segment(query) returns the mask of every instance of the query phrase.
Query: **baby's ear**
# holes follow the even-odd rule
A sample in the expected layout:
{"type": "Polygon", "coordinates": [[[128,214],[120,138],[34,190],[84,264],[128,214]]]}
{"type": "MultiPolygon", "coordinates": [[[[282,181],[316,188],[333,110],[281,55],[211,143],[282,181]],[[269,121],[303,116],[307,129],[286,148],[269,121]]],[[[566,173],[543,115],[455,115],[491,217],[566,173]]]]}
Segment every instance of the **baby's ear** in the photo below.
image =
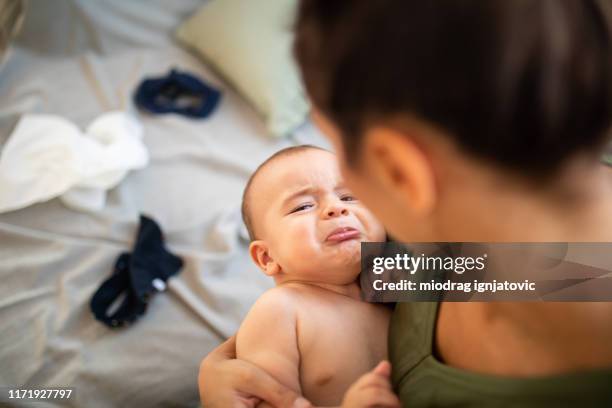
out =
{"type": "Polygon", "coordinates": [[[249,247],[249,252],[252,259],[255,263],[266,275],[271,276],[277,275],[280,271],[280,267],[269,254],[269,249],[266,242],[262,240],[256,240],[252,241],[249,247]]]}

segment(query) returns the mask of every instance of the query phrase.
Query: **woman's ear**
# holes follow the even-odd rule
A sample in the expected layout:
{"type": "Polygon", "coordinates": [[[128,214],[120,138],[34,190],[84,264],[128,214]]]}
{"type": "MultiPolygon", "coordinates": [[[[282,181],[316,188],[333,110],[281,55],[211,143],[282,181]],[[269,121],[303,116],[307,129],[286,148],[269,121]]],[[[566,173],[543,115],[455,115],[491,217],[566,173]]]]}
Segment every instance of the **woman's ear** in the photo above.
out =
{"type": "Polygon", "coordinates": [[[364,138],[363,155],[367,170],[389,196],[401,200],[404,206],[412,211],[414,215],[425,215],[431,212],[436,204],[437,196],[435,173],[427,154],[407,133],[384,127],[374,127],[367,131],[364,138]]]}
{"type": "Polygon", "coordinates": [[[266,275],[270,276],[274,276],[280,273],[281,271],[280,265],[277,264],[269,254],[269,250],[267,245],[265,241],[261,240],[255,240],[250,243],[249,249],[249,253],[252,259],[255,263],[266,275]]]}

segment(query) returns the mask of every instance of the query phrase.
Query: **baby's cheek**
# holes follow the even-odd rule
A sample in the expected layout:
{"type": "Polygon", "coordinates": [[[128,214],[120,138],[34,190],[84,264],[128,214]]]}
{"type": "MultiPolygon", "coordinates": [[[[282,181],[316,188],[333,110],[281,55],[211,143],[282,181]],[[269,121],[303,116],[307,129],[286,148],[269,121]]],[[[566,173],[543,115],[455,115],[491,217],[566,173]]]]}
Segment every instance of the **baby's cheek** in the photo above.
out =
{"type": "Polygon", "coordinates": [[[313,230],[310,226],[303,222],[298,222],[296,221],[288,228],[286,234],[284,234],[284,239],[286,243],[290,244],[294,252],[299,251],[300,253],[309,252],[309,251],[313,245],[313,230]]]}
{"type": "Polygon", "coordinates": [[[285,252],[288,256],[286,261],[290,264],[291,270],[302,275],[309,275],[312,271],[312,267],[316,265],[317,261],[321,259],[321,254],[320,249],[315,239],[314,232],[312,228],[302,223],[296,224],[291,227],[282,244],[289,250],[285,252]]]}
{"type": "Polygon", "coordinates": [[[310,232],[308,226],[306,225],[302,222],[295,222],[291,227],[290,232],[291,230],[291,238],[295,239],[299,241],[301,240],[305,240],[309,238],[310,232]]]}
{"type": "Polygon", "coordinates": [[[376,228],[376,235],[375,233],[371,241],[378,242],[382,242],[386,241],[386,231],[383,225],[377,221],[375,221],[376,223],[375,230],[376,228]]]}

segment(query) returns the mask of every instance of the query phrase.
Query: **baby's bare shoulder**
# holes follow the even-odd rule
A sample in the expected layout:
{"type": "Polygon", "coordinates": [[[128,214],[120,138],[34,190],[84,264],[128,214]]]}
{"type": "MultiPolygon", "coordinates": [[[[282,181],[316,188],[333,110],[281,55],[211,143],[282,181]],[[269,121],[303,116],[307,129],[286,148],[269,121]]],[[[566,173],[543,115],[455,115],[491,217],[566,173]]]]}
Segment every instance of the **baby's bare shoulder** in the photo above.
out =
{"type": "Polygon", "coordinates": [[[273,317],[274,319],[283,321],[294,320],[297,312],[300,308],[300,304],[303,303],[304,293],[298,287],[284,286],[273,287],[259,297],[251,308],[246,319],[260,319],[273,317]]]}
{"type": "MultiPolygon", "coordinates": [[[[270,289],[260,296],[249,312],[245,320],[255,320],[274,319],[277,324],[283,323],[295,322],[299,316],[303,317],[304,313],[311,317],[320,313],[327,315],[334,314],[339,299],[345,303],[347,298],[332,294],[312,286],[299,283],[288,283],[270,289]]],[[[356,305],[362,302],[354,302],[356,305]]]]}
{"type": "Polygon", "coordinates": [[[294,333],[297,319],[297,309],[289,294],[285,291],[274,288],[267,291],[259,297],[244,319],[237,333],[237,349],[254,348],[266,349],[266,345],[261,343],[265,340],[267,341],[294,333]],[[268,336],[272,333],[276,334],[273,336],[268,336]]]}

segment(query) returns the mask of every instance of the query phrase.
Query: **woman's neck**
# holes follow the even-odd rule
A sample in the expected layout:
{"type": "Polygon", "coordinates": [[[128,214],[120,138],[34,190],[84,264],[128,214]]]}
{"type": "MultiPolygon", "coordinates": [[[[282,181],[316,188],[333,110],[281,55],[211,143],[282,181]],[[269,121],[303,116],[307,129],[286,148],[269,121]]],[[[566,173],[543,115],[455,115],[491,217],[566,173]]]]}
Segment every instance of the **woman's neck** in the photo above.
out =
{"type": "Polygon", "coordinates": [[[612,241],[612,169],[602,166],[595,167],[576,164],[554,179],[554,185],[537,188],[524,186],[520,183],[506,179],[486,177],[472,174],[469,179],[459,179],[446,191],[445,204],[441,210],[441,221],[437,226],[437,235],[449,237],[447,241],[504,242],[541,242],[612,241]]]}
{"type": "MultiPolygon", "coordinates": [[[[492,374],[519,376],[545,375],[612,366],[612,354],[609,349],[612,332],[606,319],[612,311],[612,303],[493,303],[443,303],[440,309],[436,338],[438,352],[443,360],[456,367],[492,374]],[[488,334],[486,340],[480,335],[484,331],[488,334]],[[554,347],[549,341],[555,337],[554,347]]],[[[612,170],[603,166],[599,167],[576,165],[560,176],[549,186],[534,190],[509,181],[486,179],[474,173],[471,179],[458,180],[451,190],[447,192],[447,199],[456,199],[443,211],[444,228],[436,231],[449,237],[448,241],[505,242],[612,242],[612,170]],[[461,189],[468,192],[460,195],[461,189]]]]}

